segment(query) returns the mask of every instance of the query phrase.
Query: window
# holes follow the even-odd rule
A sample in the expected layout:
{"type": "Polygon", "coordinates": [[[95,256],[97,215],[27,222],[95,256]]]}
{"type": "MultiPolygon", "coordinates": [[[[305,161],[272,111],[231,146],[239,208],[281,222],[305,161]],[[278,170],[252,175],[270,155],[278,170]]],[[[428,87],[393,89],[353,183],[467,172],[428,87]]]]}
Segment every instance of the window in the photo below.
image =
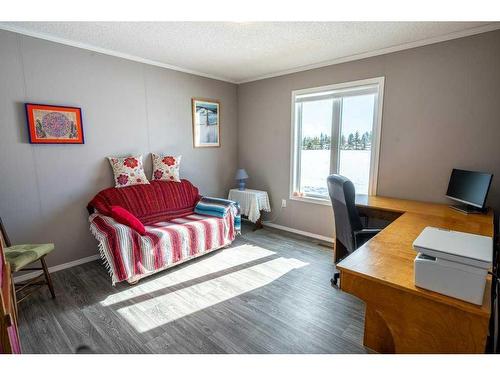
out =
{"type": "Polygon", "coordinates": [[[329,174],[336,173],[346,176],[354,183],[357,194],[376,194],[376,179],[377,175],[384,77],[372,79],[296,91],[292,91],[292,142],[291,199],[309,200],[321,203],[329,202],[326,179],[329,174]]]}

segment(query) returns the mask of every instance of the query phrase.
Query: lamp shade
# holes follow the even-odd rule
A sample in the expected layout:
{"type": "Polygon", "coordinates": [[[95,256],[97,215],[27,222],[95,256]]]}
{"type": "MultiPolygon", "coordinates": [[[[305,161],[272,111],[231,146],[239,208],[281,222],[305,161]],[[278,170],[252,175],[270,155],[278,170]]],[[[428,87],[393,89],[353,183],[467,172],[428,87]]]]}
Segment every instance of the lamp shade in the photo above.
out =
{"type": "Polygon", "coordinates": [[[235,178],[236,180],[240,180],[247,179],[249,177],[245,169],[238,169],[236,173],[235,178]]]}

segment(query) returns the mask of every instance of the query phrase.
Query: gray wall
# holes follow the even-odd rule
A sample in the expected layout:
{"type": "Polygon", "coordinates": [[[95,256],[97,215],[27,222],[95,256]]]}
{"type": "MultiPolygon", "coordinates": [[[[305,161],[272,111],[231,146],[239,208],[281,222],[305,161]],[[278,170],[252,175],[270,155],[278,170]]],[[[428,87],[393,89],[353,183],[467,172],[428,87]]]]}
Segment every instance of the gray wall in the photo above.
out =
{"type": "MultiPolygon", "coordinates": [[[[47,259],[52,266],[96,254],[96,244],[89,232],[85,206],[95,193],[112,184],[112,173],[105,156],[134,153],[165,152],[184,155],[180,174],[201,188],[202,193],[223,197],[234,183],[233,175],[237,165],[246,168],[250,175],[249,186],[269,190],[274,213],[267,216],[279,224],[326,236],[333,236],[333,221],[330,207],[288,200],[288,207],[280,211],[280,200],[289,196],[290,148],[290,99],[292,90],[379,76],[386,76],[385,85],[378,194],[389,196],[429,201],[442,201],[451,168],[458,167],[490,171],[496,174],[488,203],[500,210],[500,31],[493,32],[390,54],[235,86],[231,84],[124,60],[0,30],[0,211],[14,242],[56,242],[57,250],[47,259]],[[29,145],[23,103],[28,101],[82,107],[86,145],[29,145]],[[190,97],[209,97],[221,100],[222,149],[192,149],[190,97]]],[[[145,160],[147,175],[151,172],[149,155],[145,160]]]]}
{"type": "Polygon", "coordinates": [[[238,87],[239,165],[247,169],[250,176],[249,187],[269,190],[274,212],[268,218],[276,218],[275,223],[293,228],[331,237],[334,229],[331,207],[288,200],[288,207],[280,211],[281,198],[289,198],[291,121],[290,104],[292,90],[381,76],[385,76],[385,87],[378,183],[378,195],[428,201],[443,202],[450,172],[453,167],[493,172],[495,176],[488,203],[500,210],[500,31],[488,33],[366,59],[243,84],[238,87]]]}
{"type": "Polygon", "coordinates": [[[85,207],[88,201],[100,190],[113,185],[112,173],[105,156],[141,153],[147,156],[145,160],[146,173],[150,177],[151,169],[150,151],[184,155],[181,165],[181,177],[190,179],[205,194],[224,196],[232,184],[237,162],[237,89],[236,85],[151,66],[20,35],[0,30],[0,212],[13,242],[55,242],[56,250],[48,259],[50,266],[97,254],[96,242],[90,235],[85,207]],[[29,145],[24,110],[24,102],[68,105],[82,107],[85,138],[85,145],[29,145]],[[192,149],[191,97],[203,97],[221,99],[221,135],[222,147],[218,149],[192,149]]]}

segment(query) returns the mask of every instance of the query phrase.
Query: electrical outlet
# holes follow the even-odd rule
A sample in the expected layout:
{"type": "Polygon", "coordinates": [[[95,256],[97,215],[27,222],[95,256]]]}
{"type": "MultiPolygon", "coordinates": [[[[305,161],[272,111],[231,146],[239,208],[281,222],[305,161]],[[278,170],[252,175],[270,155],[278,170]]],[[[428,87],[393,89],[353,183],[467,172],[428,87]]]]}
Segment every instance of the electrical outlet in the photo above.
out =
{"type": "Polygon", "coordinates": [[[281,206],[281,208],[286,208],[287,204],[287,200],[286,199],[282,199],[281,206]]]}

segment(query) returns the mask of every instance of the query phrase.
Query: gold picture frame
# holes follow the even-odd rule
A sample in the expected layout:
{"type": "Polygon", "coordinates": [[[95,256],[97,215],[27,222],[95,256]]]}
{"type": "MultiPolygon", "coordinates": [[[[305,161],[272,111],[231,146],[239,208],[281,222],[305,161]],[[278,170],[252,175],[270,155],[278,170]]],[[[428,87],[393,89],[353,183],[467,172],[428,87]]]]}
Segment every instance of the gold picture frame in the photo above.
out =
{"type": "Polygon", "coordinates": [[[218,100],[202,98],[192,98],[192,118],[193,140],[193,148],[221,147],[220,130],[220,101],[218,100]]]}

